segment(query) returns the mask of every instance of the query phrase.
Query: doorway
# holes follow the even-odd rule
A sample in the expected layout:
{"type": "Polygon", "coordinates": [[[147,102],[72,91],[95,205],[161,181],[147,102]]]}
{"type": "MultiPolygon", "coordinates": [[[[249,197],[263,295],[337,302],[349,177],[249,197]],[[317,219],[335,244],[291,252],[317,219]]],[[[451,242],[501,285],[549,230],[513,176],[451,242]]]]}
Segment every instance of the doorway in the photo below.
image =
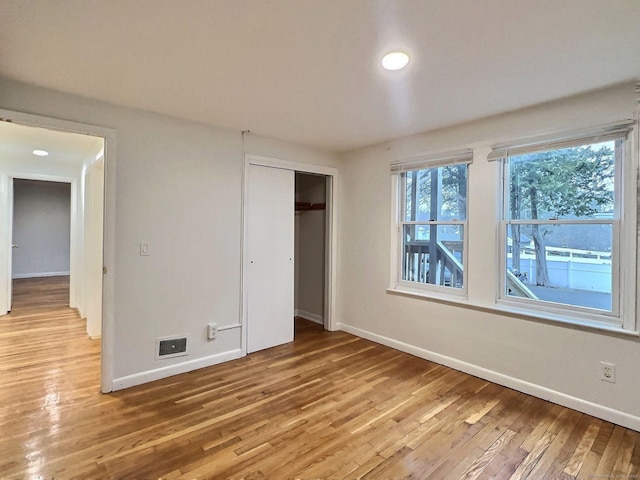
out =
{"type": "Polygon", "coordinates": [[[70,243],[71,219],[71,184],[66,182],[43,181],[13,178],[12,249],[11,267],[12,288],[9,303],[12,308],[45,308],[50,304],[69,305],[70,243]],[[42,296],[34,296],[29,293],[32,289],[42,291],[42,296]]]}
{"type": "MultiPolygon", "coordinates": [[[[56,176],[63,175],[71,178],[70,288],[69,301],[71,306],[81,311],[86,305],[77,304],[90,291],[99,291],[100,298],[95,297],[94,308],[100,315],[100,322],[94,330],[96,336],[101,336],[100,355],[100,375],[101,391],[105,393],[113,391],[114,328],[113,309],[113,299],[115,288],[115,203],[116,133],[114,129],[8,110],[0,109],[0,319],[8,311],[11,285],[11,222],[9,217],[11,192],[14,177],[36,180],[60,180],[56,176]],[[54,155],[35,156],[34,150],[44,150],[49,153],[46,148],[34,147],[26,137],[37,131],[39,142],[48,137],[56,148],[64,148],[72,137],[76,140],[86,140],[85,148],[77,148],[60,158],[58,173],[52,175],[50,169],[54,155]],[[89,202],[93,207],[93,221],[98,227],[90,230],[94,236],[86,235],[86,216],[90,214],[89,202]],[[87,161],[80,176],[72,161],[79,155],[87,161]],[[93,251],[93,261],[81,263],[78,256],[81,251],[87,258],[88,250],[93,251]],[[94,188],[89,184],[92,173],[102,188],[94,188]],[[86,248],[92,237],[99,247],[91,250],[86,248]],[[86,266],[94,265],[91,276],[87,277],[86,266]],[[94,279],[93,289],[86,288],[90,277],[94,279]],[[73,227],[85,219],[85,229],[73,227]],[[86,282],[80,281],[80,275],[85,275],[86,282]]],[[[94,335],[87,330],[85,334],[94,335]]],[[[85,322],[87,328],[91,322],[85,322]]]]}
{"type": "Polygon", "coordinates": [[[295,301],[294,306],[295,316],[310,320],[321,325],[325,326],[325,313],[326,245],[326,206],[328,177],[324,175],[311,174],[300,172],[295,172],[295,199],[296,203],[295,212],[295,301]]]}
{"type": "Polygon", "coordinates": [[[4,226],[4,235],[0,235],[0,282],[6,286],[0,289],[0,315],[7,314],[11,307],[13,278],[69,275],[69,307],[77,308],[82,318],[87,318],[87,334],[93,338],[100,337],[101,321],[95,314],[88,318],[87,312],[92,304],[101,303],[101,286],[97,292],[90,288],[95,284],[102,284],[101,274],[96,274],[95,264],[102,270],[102,223],[104,174],[102,164],[104,157],[104,138],[5,121],[0,123],[0,217],[4,226]],[[18,231],[14,232],[14,213],[18,214],[17,223],[18,231]]]}
{"type": "MultiPolygon", "coordinates": [[[[304,304],[311,305],[305,313],[328,330],[336,330],[334,311],[336,251],[336,230],[337,220],[334,211],[336,200],[337,169],[269,158],[247,155],[245,161],[243,248],[242,304],[243,308],[243,355],[292,341],[294,336],[294,320],[296,312],[295,293],[300,297],[302,292],[297,283],[308,283],[311,287],[313,301],[304,304]],[[313,219],[325,223],[320,229],[306,231],[320,247],[322,252],[318,257],[318,249],[314,247],[311,263],[320,265],[312,279],[299,280],[306,272],[300,270],[295,274],[295,265],[304,247],[303,242],[298,243],[298,253],[295,247],[296,231],[296,175],[299,180],[298,206],[309,211],[319,210],[320,203],[325,213],[313,219]],[[289,250],[278,253],[278,263],[263,269],[259,265],[274,259],[269,256],[275,245],[286,245],[289,250]],[[313,200],[321,197],[325,202],[313,200]]],[[[304,311],[298,307],[298,313],[304,311]]]]}
{"type": "MultiPolygon", "coordinates": [[[[50,120],[13,112],[6,113],[26,118],[24,123],[7,120],[0,122],[0,223],[3,227],[0,231],[0,320],[16,306],[23,311],[35,308],[45,309],[50,306],[74,308],[85,322],[86,334],[93,339],[101,337],[102,325],[102,289],[104,184],[104,154],[105,140],[102,136],[84,134],[32,125],[27,123],[47,124],[50,120]]],[[[50,119],[51,127],[64,122],[50,119]]]]}

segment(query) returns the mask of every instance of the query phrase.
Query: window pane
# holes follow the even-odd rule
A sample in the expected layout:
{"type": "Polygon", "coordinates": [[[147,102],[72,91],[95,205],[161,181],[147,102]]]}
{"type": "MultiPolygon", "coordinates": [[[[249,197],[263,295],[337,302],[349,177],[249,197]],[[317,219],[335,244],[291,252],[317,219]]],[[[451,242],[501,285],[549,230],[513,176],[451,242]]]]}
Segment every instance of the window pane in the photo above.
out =
{"type": "Polygon", "coordinates": [[[612,224],[540,224],[507,225],[507,269],[506,296],[525,297],[551,302],[612,311],[612,261],[613,229],[612,224]]]}
{"type": "Polygon", "coordinates": [[[459,288],[463,287],[463,225],[403,225],[403,254],[402,279],[406,281],[425,283],[459,288]]]}
{"type": "Polygon", "coordinates": [[[602,218],[606,219],[613,218],[614,206],[614,180],[615,142],[611,141],[577,147],[510,157],[508,176],[509,198],[505,199],[508,210],[507,219],[538,219],[544,220],[552,218],[567,219],[602,218]]]}
{"type": "Polygon", "coordinates": [[[466,216],[467,178],[467,164],[461,164],[421,170],[414,170],[404,174],[405,182],[405,190],[404,195],[405,203],[405,221],[456,220],[464,220],[466,216]]]}

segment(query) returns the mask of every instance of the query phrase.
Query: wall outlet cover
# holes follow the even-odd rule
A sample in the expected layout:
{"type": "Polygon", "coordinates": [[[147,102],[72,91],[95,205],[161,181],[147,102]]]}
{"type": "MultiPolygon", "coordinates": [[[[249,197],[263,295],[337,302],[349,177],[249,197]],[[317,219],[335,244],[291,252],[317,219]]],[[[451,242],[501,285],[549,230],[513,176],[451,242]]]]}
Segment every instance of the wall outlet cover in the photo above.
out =
{"type": "Polygon", "coordinates": [[[213,340],[216,338],[217,332],[217,324],[215,323],[209,323],[207,326],[207,339],[209,340],[213,340]]]}
{"type": "Polygon", "coordinates": [[[616,383],[616,368],[615,364],[610,363],[606,362],[600,362],[601,371],[600,376],[600,380],[612,383],[616,383]]]}

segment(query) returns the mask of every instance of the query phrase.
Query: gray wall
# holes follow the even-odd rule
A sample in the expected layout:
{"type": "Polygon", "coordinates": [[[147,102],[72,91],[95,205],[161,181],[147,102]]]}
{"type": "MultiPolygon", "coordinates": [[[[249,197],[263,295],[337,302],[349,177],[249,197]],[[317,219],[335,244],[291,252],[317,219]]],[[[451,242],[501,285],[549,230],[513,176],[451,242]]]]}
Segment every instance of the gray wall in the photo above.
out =
{"type": "Polygon", "coordinates": [[[68,275],[70,258],[70,184],[62,183],[15,179],[14,188],[13,243],[20,247],[13,249],[12,268],[12,278],[20,278],[57,275],[68,275]]]}

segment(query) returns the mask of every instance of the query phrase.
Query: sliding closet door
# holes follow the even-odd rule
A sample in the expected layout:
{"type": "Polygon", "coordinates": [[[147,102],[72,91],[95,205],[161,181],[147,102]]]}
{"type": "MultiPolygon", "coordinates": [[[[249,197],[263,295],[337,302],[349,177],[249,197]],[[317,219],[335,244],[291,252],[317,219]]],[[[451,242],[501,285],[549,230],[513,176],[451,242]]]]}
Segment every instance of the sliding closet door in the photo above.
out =
{"type": "Polygon", "coordinates": [[[290,170],[254,165],[249,165],[247,180],[247,208],[246,255],[247,347],[249,353],[293,341],[294,333],[294,231],[295,173],[290,170]]]}

